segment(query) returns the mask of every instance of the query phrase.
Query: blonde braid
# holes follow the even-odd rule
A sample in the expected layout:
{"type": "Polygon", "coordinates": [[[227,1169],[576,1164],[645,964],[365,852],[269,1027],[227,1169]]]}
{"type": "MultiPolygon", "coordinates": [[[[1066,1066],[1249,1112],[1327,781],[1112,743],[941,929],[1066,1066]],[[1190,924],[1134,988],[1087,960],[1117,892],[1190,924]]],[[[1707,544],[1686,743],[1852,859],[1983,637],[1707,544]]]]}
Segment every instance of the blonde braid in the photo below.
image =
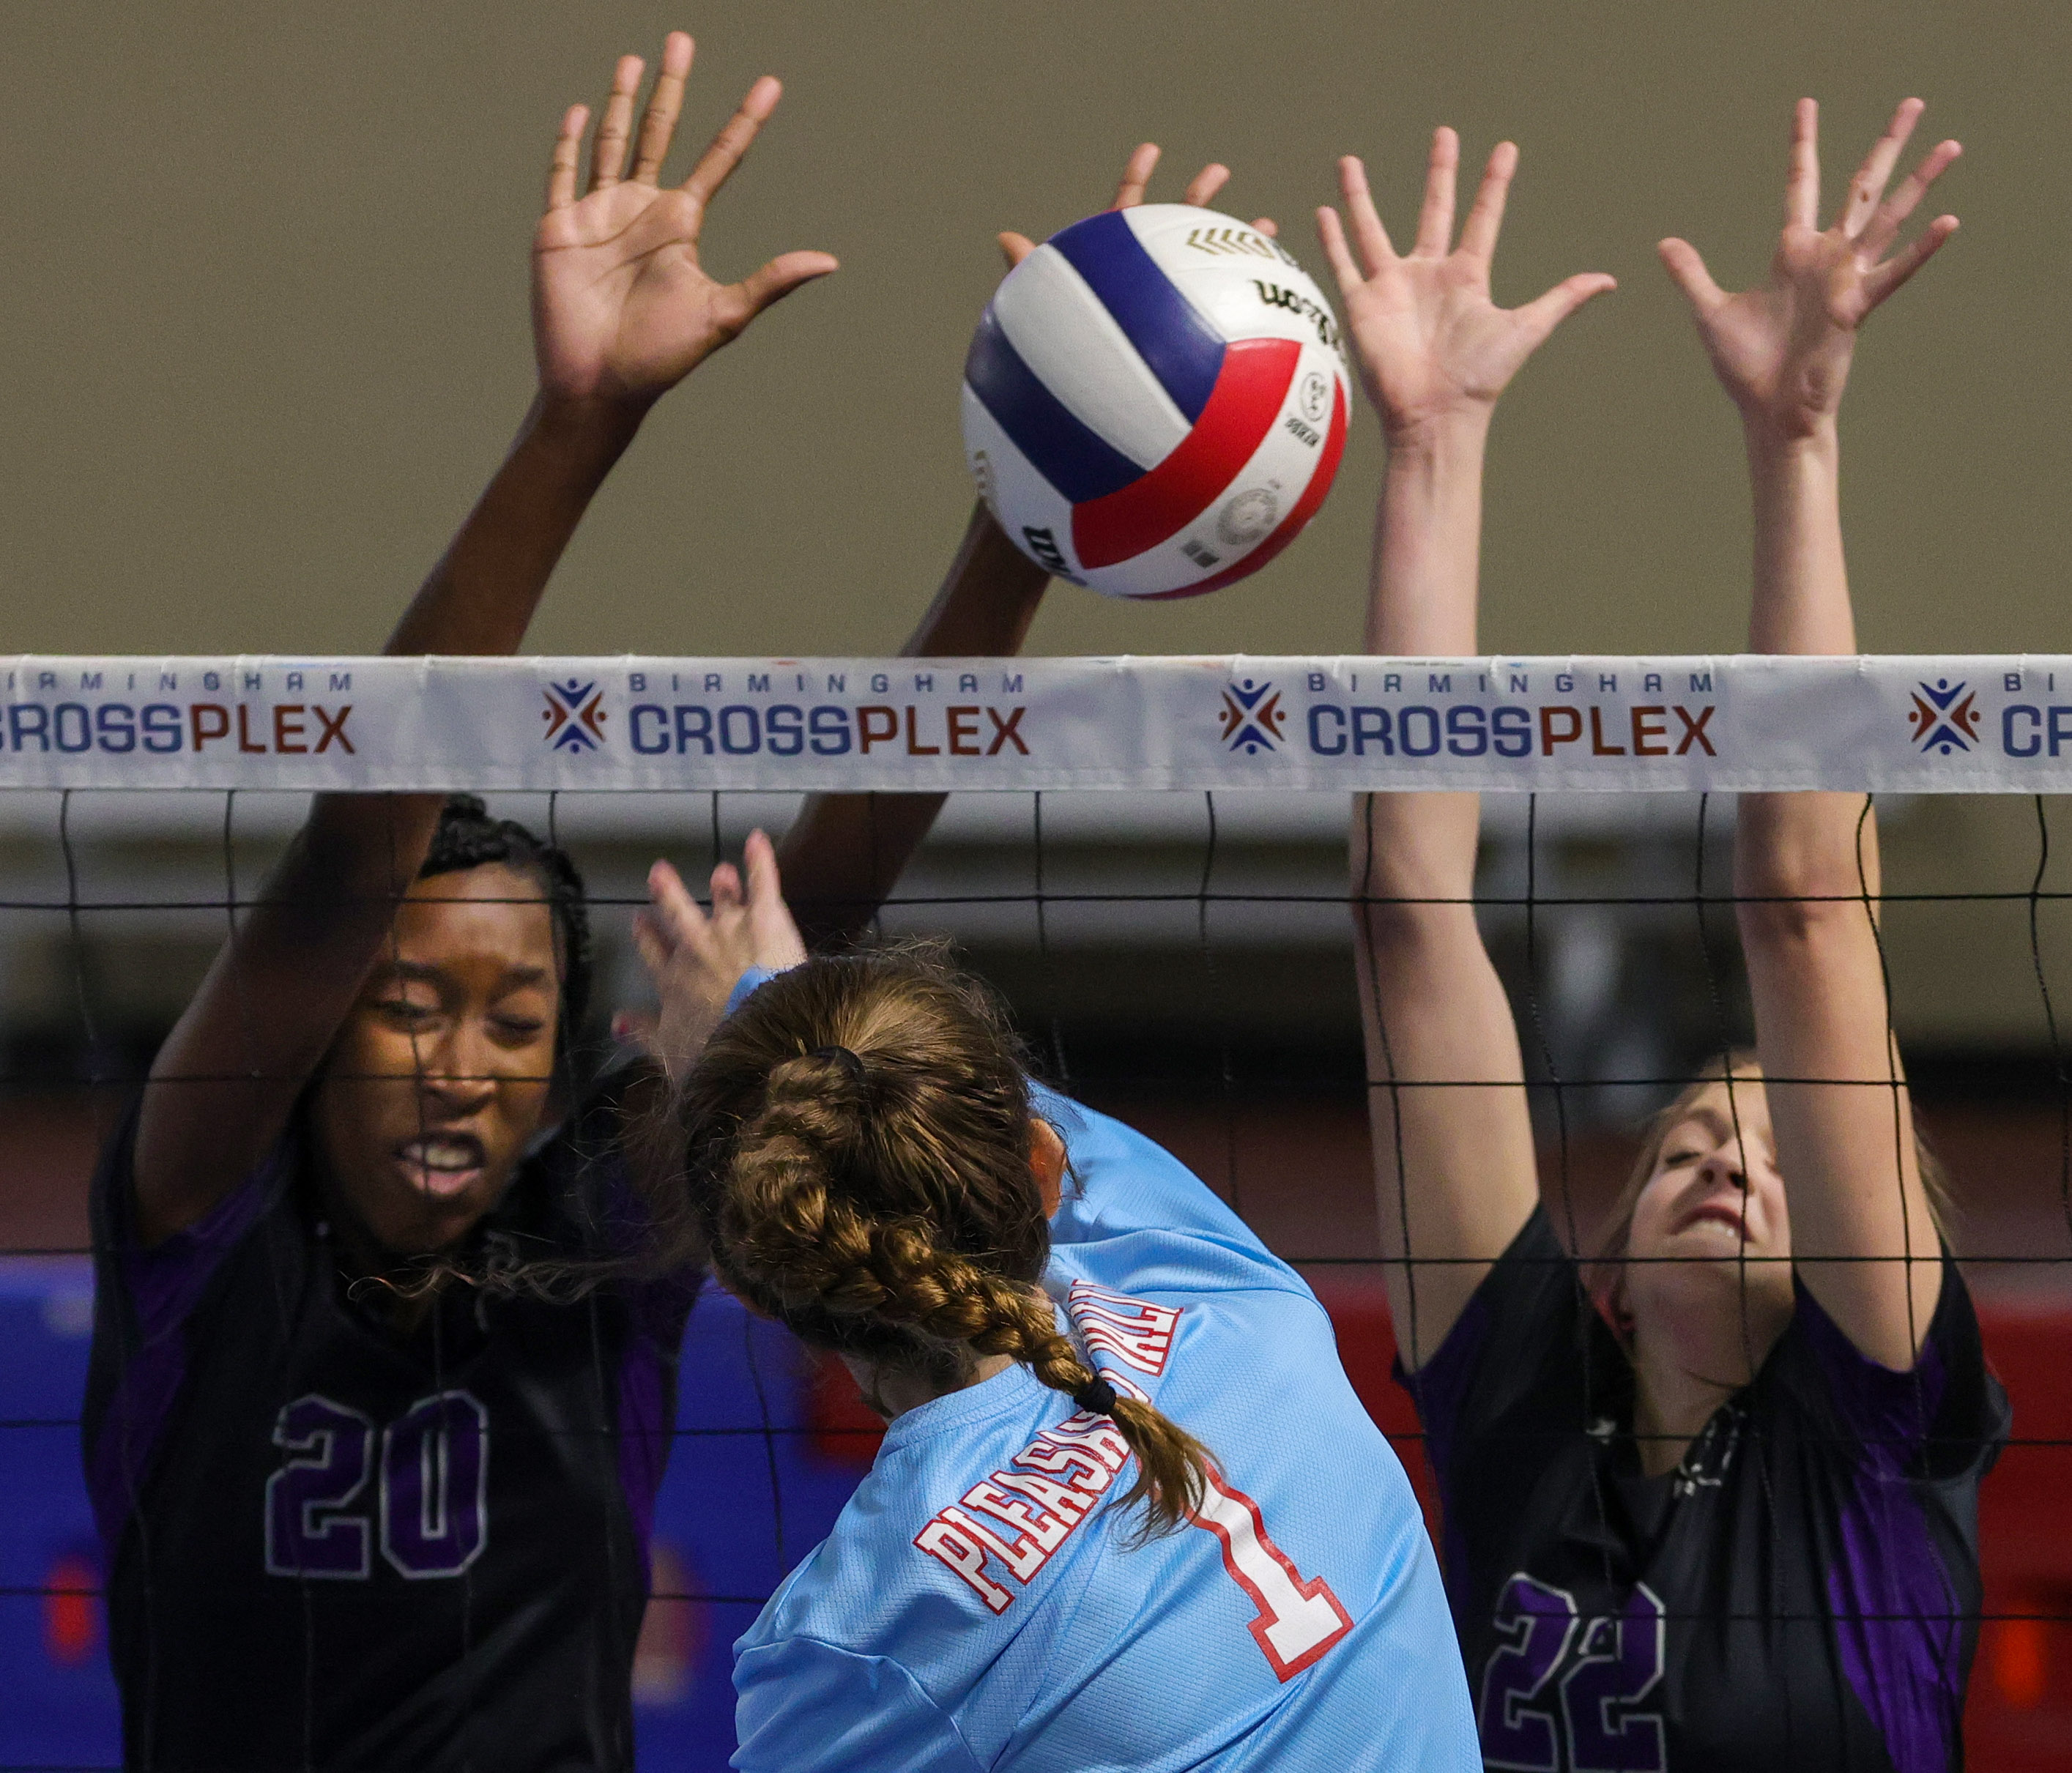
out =
{"type": "Polygon", "coordinates": [[[963,1344],[981,1354],[1003,1354],[1028,1367],[1045,1386],[1075,1399],[1097,1384],[1108,1394],[1100,1413],[1112,1419],[1137,1457],[1138,1474],[1120,1505],[1146,1504],[1145,1538],[1186,1524],[1202,1503],[1210,1458],[1203,1446],[1153,1405],[1115,1394],[1057,1327],[1051,1304],[1041,1292],[982,1270],[966,1258],[931,1245],[923,1232],[903,1226],[882,1229],[898,1232],[898,1258],[908,1265],[904,1282],[894,1280],[882,1313],[890,1317],[911,1311],[916,1327],[935,1340],[963,1344]]]}
{"type": "Polygon", "coordinates": [[[813,1343],[950,1384],[969,1380],[975,1356],[1003,1355],[1029,1367],[1042,1384],[1114,1421],[1138,1458],[1139,1473],[1124,1503],[1145,1503],[1145,1535],[1184,1524],[1202,1502],[1210,1458],[1200,1444],[1149,1404],[1116,1396],[1060,1331],[1039,1283],[1049,1253],[1049,1228],[1031,1166],[1031,1105],[1019,1053],[1003,1013],[980,985],[952,973],[935,955],[907,950],[814,960],[768,982],[714,1035],[682,1094],[690,1210],[716,1270],[730,1288],[813,1343]]]}

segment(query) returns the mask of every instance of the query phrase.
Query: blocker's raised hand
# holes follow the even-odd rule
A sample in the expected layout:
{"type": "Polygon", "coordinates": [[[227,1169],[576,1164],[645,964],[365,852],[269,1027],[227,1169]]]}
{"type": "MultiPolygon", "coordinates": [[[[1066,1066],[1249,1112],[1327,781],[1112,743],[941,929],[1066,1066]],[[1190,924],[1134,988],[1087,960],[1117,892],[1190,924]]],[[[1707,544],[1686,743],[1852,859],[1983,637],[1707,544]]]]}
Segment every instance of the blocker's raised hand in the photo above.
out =
{"type": "Polygon", "coordinates": [[[1435,131],[1416,237],[1409,254],[1397,253],[1375,209],[1361,159],[1348,155],[1338,162],[1346,219],[1327,206],[1317,212],[1319,234],[1341,292],[1346,334],[1353,342],[1367,391],[1391,438],[1400,438],[1458,413],[1487,413],[1518,368],[1564,319],[1592,298],[1617,287],[1608,274],[1577,274],[1519,309],[1500,310],[1490,295],[1490,271],[1519,150],[1509,142],[1494,148],[1457,245],[1453,241],[1459,143],[1454,130],[1443,127],[1435,131]]]}
{"type": "MultiPolygon", "coordinates": [[[[1162,154],[1157,144],[1145,142],[1134,149],[1128,159],[1111,208],[1120,210],[1144,203],[1149,181],[1162,154]]],[[[1211,162],[1201,170],[1186,187],[1181,201],[1196,207],[1207,207],[1231,177],[1230,169],[1219,162],[1211,162]]],[[[1035,243],[1029,237],[1013,232],[1002,232],[997,239],[1010,269],[1035,250],[1035,243]]],[[[1277,226],[1271,218],[1260,217],[1252,224],[1255,229],[1269,237],[1277,235],[1277,226]]]]}
{"type": "Polygon", "coordinates": [[[1688,299],[1716,372],[1746,419],[1786,437],[1810,435],[1833,418],[1846,384],[1857,328],[1873,310],[1912,277],[1959,227],[1955,216],[1940,215],[1910,245],[1894,250],[1903,224],[1962,149],[1953,139],[1938,143],[1888,197],[1885,190],[1924,107],[1921,100],[1903,100],[1861,165],[1832,225],[1820,230],[1816,104],[1803,98],[1795,110],[1782,231],[1766,285],[1731,296],[1718,289],[1694,246],[1679,238],[1666,239],[1658,247],[1664,264],[1688,299]]]}
{"type": "Polygon", "coordinates": [[[680,1078],[693,1062],[720,1019],[734,985],[751,966],[781,970],[805,961],[807,952],[785,902],[773,847],[766,834],[757,829],[745,845],[746,885],[733,865],[722,862],[711,876],[712,908],[709,915],[699,907],[673,866],[658,861],[648,874],[650,904],[635,915],[632,932],[637,952],[656,986],[660,1014],[651,1017],[619,1016],[615,1022],[615,1035],[644,1047],[672,1078],[680,1078]]]}
{"type": "Polygon", "coordinates": [[[543,389],[552,397],[645,405],[660,397],[707,356],[735,337],[759,311],[804,283],[838,268],[831,255],[812,250],[784,253],[736,284],[720,284],[701,265],[700,236],[706,210],[779,101],[780,83],[768,76],[758,80],[680,187],[660,183],[694,52],[691,38],[676,31],[666,39],[662,68],[635,138],[631,126],[643,65],[639,56],[621,57],[592,149],[589,190],[578,197],[579,156],[590,110],[579,104],[565,113],[554,147],[543,216],[533,248],[533,324],[543,389]]]}

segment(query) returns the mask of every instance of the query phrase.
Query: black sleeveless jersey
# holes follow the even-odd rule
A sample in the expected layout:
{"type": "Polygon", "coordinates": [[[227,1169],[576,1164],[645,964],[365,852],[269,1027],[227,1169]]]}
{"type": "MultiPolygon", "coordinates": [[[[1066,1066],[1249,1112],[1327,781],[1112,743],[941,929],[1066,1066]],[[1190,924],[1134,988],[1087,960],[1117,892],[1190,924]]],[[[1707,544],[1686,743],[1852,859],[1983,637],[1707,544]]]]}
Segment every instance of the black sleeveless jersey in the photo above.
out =
{"type": "Polygon", "coordinates": [[[1536,1211],[1422,1372],[1405,1380],[1421,1414],[1444,1506],[1443,1561],[1487,1767],[1558,1773],[1950,1773],[1962,1765],[1961,1717],[1981,1597],[1975,1538],[1976,1488],[2008,1432],[2006,1396],[1986,1369],[1975,1317],[1955,1263],[1946,1261],[1940,1302],[1915,1369],[1896,1373],[1861,1355],[1802,1286],[1792,1320],[1754,1380],[1716,1412],[1675,1472],[1643,1475],[1630,1437],[1634,1382],[1625,1355],[1589,1301],[1544,1211],[1536,1211]]]}
{"type": "MultiPolygon", "coordinates": [[[[301,1769],[590,1770],[631,1767],[631,1666],[647,1590],[646,1536],[673,1425],[676,1362],[696,1278],[610,1283],[567,1303],[446,1286],[417,1331],[399,1335],[355,1299],[325,1222],[301,1127],[203,1220],[147,1250],[134,1236],[134,1117],[105,1157],[95,1187],[97,1312],[84,1432],[87,1476],[107,1557],[110,1649],[122,1697],[126,1763],[155,1773],[301,1769]]],[[[598,1257],[624,1248],[636,1216],[615,1145],[616,1110],[603,1100],[530,1155],[471,1247],[480,1260],[598,1257]]]]}

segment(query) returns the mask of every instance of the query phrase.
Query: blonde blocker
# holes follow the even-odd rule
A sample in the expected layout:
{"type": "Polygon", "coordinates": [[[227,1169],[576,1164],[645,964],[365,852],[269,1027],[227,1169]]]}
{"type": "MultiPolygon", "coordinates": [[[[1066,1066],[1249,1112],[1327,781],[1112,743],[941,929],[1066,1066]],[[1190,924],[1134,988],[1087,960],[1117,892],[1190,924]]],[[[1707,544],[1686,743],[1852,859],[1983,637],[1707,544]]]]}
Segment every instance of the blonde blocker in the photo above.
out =
{"type": "MultiPolygon", "coordinates": [[[[1632,1222],[1642,1194],[1652,1177],[1668,1137],[1684,1121],[1699,1099],[1710,1088],[1729,1080],[1762,1088],[1764,1077],[1755,1052],[1737,1048],[1724,1059],[1712,1061],[1667,1105],[1645,1123],[1641,1145],[1626,1180],[1586,1246],[1582,1274],[1587,1292],[1616,1323],[1619,1315],[1615,1302],[1621,1286],[1632,1222]]],[[[1949,1244],[1955,1210],[1942,1163],[1919,1129],[1917,1117],[1914,1130],[1915,1157],[1934,1233],[1943,1245],[1949,1244]]]]}
{"type": "Polygon", "coordinates": [[[919,1374],[943,1388],[968,1380],[980,1355],[1008,1355],[1054,1391],[1098,1400],[1136,1453],[1139,1474],[1124,1504],[1145,1503],[1145,1532],[1166,1532],[1188,1520],[1203,1499],[1207,1455],[1202,1446],[1149,1404],[1104,1396],[1096,1374],[1059,1329],[1040,1284],[1050,1250],[1049,1227],[1032,1162],[1032,1109],[1020,1044],[987,988],[952,969],[934,945],[907,945],[812,960],[769,981],[719,1027],[678,1095],[689,1235],[726,1286],[812,1344],[919,1374]]]}

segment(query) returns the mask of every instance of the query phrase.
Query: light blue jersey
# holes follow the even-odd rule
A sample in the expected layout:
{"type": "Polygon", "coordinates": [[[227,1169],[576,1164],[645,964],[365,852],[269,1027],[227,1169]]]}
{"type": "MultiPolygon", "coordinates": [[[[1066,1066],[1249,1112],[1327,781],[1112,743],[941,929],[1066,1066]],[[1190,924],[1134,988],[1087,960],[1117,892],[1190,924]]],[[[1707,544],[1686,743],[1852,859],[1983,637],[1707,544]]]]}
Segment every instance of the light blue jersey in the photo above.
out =
{"type": "Polygon", "coordinates": [[[1073,1165],[1045,1279],[1060,1321],[1117,1392],[1148,1399],[1211,1449],[1220,1473],[1195,1523],[1138,1547],[1129,1543],[1142,1512],[1116,1506],[1136,1474],[1114,1425],[1083,1413],[1021,1366],[902,1414],[829,1536],[797,1568],[736,1647],[739,1768],[791,1773],[1014,1769],[1016,1773],[1195,1769],[1470,1773],[1481,1767],[1468,1692],[1437,1567],[1410,1483],[1343,1376],[1330,1320],[1306,1286],[1176,1159],[1130,1129],[1038,1088],[1034,1106],[1064,1136],[1073,1165]]]}

